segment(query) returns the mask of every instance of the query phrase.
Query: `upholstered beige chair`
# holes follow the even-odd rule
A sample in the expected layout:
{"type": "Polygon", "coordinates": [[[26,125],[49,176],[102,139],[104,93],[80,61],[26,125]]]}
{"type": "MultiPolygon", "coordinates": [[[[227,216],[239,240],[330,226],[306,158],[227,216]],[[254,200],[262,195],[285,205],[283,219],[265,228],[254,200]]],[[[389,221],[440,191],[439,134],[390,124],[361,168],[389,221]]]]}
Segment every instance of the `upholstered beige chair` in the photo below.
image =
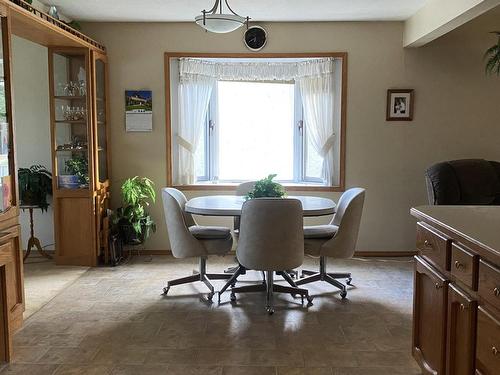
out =
{"type": "MultiPolygon", "coordinates": [[[[235,195],[238,196],[246,196],[255,186],[256,181],[248,181],[239,184],[236,189],[235,195]]],[[[240,221],[240,217],[235,215],[234,220],[234,232],[236,236],[239,234],[240,221]]]]}
{"type": "Polygon", "coordinates": [[[229,228],[224,227],[204,226],[197,225],[192,215],[186,212],[184,208],[187,200],[184,194],[179,190],[172,188],[163,188],[162,195],[166,224],[173,256],[179,258],[200,257],[200,268],[195,274],[182,278],[169,281],[164,289],[164,294],[167,294],[171,286],[201,281],[207,286],[210,291],[207,297],[211,301],[214,294],[214,288],[210,281],[212,279],[228,279],[232,276],[229,274],[210,274],[206,273],[206,260],[209,255],[226,255],[231,249],[233,241],[229,228]]]}
{"type": "Polygon", "coordinates": [[[351,273],[327,273],[326,268],[326,261],[327,257],[342,259],[350,258],[353,256],[358,236],[364,201],[365,193],[365,189],[359,188],[351,188],[343,193],[337,205],[335,214],[330,224],[326,225],[310,226],[304,227],[304,250],[307,255],[316,256],[320,256],[320,267],[319,272],[303,271],[302,275],[309,275],[309,276],[296,281],[296,285],[303,285],[311,282],[320,281],[325,281],[340,289],[342,298],[347,297],[347,290],[345,285],[335,279],[346,278],[349,285],[351,281],[351,273]]]}
{"type": "MultiPolygon", "coordinates": [[[[236,189],[235,194],[237,196],[245,196],[254,188],[256,181],[248,181],[239,184],[236,189]]],[[[232,266],[228,268],[223,272],[227,273],[238,273],[237,276],[245,274],[246,270],[242,268],[238,265],[239,266],[232,266]]],[[[233,230],[235,239],[237,239],[239,235],[240,220],[240,216],[234,216],[233,230]]],[[[220,293],[219,295],[219,301],[220,299],[220,293]]],[[[226,288],[230,285],[227,285],[226,287],[226,288]]]]}
{"type": "Polygon", "coordinates": [[[311,300],[306,289],[274,284],[274,272],[283,275],[287,274],[285,270],[299,267],[303,261],[303,247],[304,241],[303,232],[302,206],[300,201],[295,199],[267,198],[250,199],[243,204],[241,220],[240,235],[237,250],[238,262],[247,269],[266,272],[265,284],[237,287],[231,289],[231,300],[235,300],[237,293],[267,291],[266,308],[271,315],[274,311],[273,300],[273,292],[289,293],[307,298],[310,304],[311,300]]]}

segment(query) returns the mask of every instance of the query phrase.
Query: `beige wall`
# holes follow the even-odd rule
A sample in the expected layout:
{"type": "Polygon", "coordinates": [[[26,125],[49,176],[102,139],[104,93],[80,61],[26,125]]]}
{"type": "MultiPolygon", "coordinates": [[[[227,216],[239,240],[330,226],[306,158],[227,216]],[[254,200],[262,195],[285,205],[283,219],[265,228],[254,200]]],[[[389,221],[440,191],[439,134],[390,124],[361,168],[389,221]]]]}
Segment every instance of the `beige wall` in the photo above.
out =
{"type": "MultiPolygon", "coordinates": [[[[423,175],[425,168],[435,162],[448,159],[474,157],[500,160],[500,104],[500,79],[484,77],[481,54],[494,40],[488,33],[497,19],[489,14],[420,49],[402,49],[403,24],[399,22],[301,23],[282,23],[264,24],[269,33],[269,42],[263,52],[300,52],[345,51],[349,52],[346,181],[348,187],[359,186],[367,188],[367,198],[357,250],[382,251],[403,251],[413,249],[415,224],[409,213],[410,206],[427,203],[423,175]],[[407,123],[385,122],[386,92],[387,88],[415,88],[415,121],[407,123]]],[[[138,174],[151,177],[159,188],[165,185],[166,154],[165,145],[164,70],[163,53],[169,51],[224,52],[247,52],[242,43],[242,30],[224,35],[206,33],[194,24],[92,23],[84,25],[84,31],[105,44],[108,49],[110,73],[113,203],[119,204],[119,186],[124,178],[138,174]],[[153,89],[153,133],[125,133],[124,128],[124,89],[153,89]]],[[[169,249],[161,206],[159,202],[152,209],[152,214],[159,224],[157,233],[145,247],[151,249],[169,249]]],[[[322,194],[337,199],[339,194],[322,194]]],[[[222,222],[204,218],[202,222],[222,222]]],[[[208,194],[202,191],[187,196],[208,194]]]]}
{"type": "MultiPolygon", "coordinates": [[[[17,163],[18,167],[28,167],[35,164],[44,165],[48,170],[52,171],[50,129],[48,70],[48,49],[44,47],[13,35],[12,42],[13,76],[14,108],[14,117],[16,129],[16,147],[17,163]]],[[[43,213],[39,210],[34,210],[35,234],[40,240],[43,247],[48,245],[48,249],[54,249],[53,211],[50,205],[48,211],[43,213]]],[[[22,248],[25,249],[29,235],[29,211],[21,211],[20,217],[22,248]]]]}

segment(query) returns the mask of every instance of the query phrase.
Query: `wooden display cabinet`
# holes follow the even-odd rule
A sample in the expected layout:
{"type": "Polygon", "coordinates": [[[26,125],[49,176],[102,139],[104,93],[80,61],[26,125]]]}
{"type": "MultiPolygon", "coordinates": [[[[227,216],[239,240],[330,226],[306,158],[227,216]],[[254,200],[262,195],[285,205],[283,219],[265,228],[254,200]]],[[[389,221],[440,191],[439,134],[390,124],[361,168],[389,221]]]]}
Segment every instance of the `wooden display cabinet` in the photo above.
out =
{"type": "Polygon", "coordinates": [[[12,111],[13,105],[12,101],[11,70],[11,49],[10,20],[6,11],[0,7],[0,20],[1,24],[0,37],[0,189],[1,193],[0,202],[0,362],[8,362],[11,356],[12,344],[12,334],[22,325],[24,308],[23,264],[20,243],[19,209],[17,199],[17,184],[14,145],[14,129],[12,111]]]}
{"type": "Polygon", "coordinates": [[[96,266],[107,242],[102,240],[102,218],[106,213],[109,196],[109,177],[107,87],[107,62],[105,56],[85,48],[56,48],[49,48],[49,69],[53,170],[54,224],[56,255],[55,259],[57,264],[89,266],[96,266]]]}

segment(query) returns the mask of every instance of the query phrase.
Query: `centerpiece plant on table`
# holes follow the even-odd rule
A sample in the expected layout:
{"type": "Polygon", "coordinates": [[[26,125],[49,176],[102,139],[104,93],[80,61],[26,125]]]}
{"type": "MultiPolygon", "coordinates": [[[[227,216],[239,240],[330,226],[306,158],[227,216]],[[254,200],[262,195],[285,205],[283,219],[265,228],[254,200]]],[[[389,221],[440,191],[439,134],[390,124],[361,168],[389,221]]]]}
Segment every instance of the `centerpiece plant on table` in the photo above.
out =
{"type": "Polygon", "coordinates": [[[265,178],[257,181],[253,189],[247,194],[246,199],[260,198],[265,197],[273,197],[282,198],[286,196],[286,193],[283,186],[272,180],[278,175],[274,174],[270,174],[265,178]]]}

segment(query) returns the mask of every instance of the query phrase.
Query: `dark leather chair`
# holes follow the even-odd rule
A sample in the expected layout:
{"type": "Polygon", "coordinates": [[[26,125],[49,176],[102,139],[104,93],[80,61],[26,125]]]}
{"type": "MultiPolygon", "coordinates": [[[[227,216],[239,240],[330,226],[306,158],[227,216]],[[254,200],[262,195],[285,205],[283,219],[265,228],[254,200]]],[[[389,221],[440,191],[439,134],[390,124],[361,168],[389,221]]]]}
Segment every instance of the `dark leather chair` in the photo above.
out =
{"type": "Polygon", "coordinates": [[[495,161],[489,161],[481,159],[465,159],[438,163],[427,169],[425,174],[429,203],[432,205],[500,205],[500,163],[495,161]]]}

